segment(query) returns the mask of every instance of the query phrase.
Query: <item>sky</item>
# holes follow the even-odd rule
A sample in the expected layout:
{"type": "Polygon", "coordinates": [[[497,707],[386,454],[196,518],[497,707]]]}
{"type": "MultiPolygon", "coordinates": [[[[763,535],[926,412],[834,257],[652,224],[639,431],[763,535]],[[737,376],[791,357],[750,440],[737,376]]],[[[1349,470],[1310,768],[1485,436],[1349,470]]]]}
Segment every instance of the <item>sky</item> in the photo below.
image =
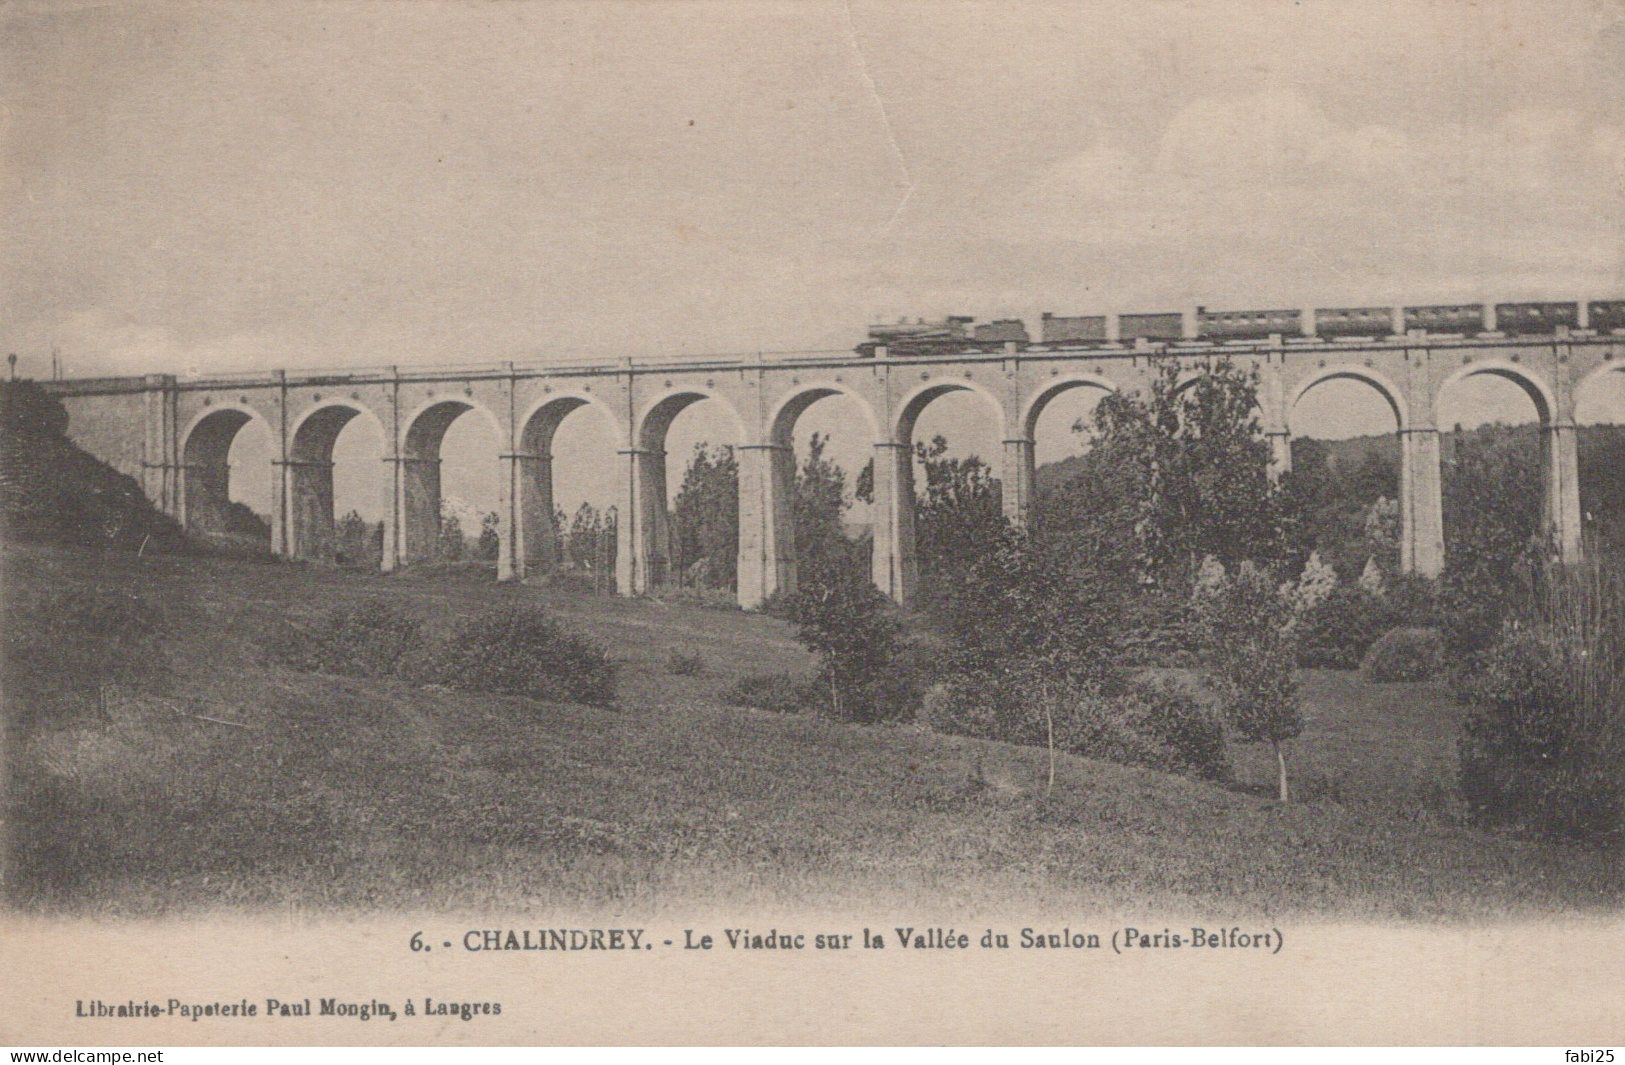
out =
{"type": "MultiPolygon", "coordinates": [[[[54,347],[71,375],[524,360],[545,355],[632,355],[851,348],[871,320],[950,313],[1035,318],[1042,312],[1620,297],[1625,285],[1625,5],[1616,0],[1145,3],[342,3],[78,4],[59,1],[0,8],[0,240],[0,349],[19,353],[23,373],[45,374],[54,347]]],[[[1331,436],[1382,430],[1380,400],[1330,387],[1306,397],[1293,429],[1331,436]]],[[[926,411],[919,432],[989,456],[995,444],[969,398],[949,397],[926,411]]],[[[494,493],[488,446],[469,418],[447,443],[448,492],[494,493]]],[[[561,431],[560,448],[583,453],[558,475],[567,507],[603,482],[587,413],[561,431]]],[[[1490,382],[1449,398],[1464,423],[1525,418],[1527,400],[1490,382]]],[[[801,431],[834,431],[838,459],[855,468],[863,444],[833,398],[812,408],[801,431]]],[[[678,419],[669,452],[723,436],[722,421],[699,405],[678,419]]],[[[1066,426],[1083,410],[1058,412],[1040,434],[1041,459],[1076,446],[1066,426]]],[[[1619,391],[1582,402],[1610,417],[1625,407],[1619,391]]]]}

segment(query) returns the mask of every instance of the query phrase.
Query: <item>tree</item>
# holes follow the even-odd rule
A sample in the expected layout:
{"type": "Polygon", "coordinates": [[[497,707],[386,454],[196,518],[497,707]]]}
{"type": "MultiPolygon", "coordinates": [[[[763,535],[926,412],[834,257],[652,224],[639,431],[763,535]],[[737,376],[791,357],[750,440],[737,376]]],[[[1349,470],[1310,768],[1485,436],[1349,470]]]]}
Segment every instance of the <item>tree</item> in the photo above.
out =
{"type": "Polygon", "coordinates": [[[436,550],[436,557],[442,561],[460,561],[465,557],[467,546],[459,517],[448,510],[442,510],[440,529],[436,550]]]}
{"type": "Polygon", "coordinates": [[[1498,640],[1503,621],[1534,594],[1536,577],[1544,552],[1540,493],[1527,488],[1540,483],[1538,448],[1525,427],[1487,426],[1466,434],[1458,429],[1452,442],[1454,455],[1444,468],[1442,491],[1446,560],[1442,581],[1443,627],[1449,661],[1462,672],[1475,672],[1477,657],[1498,640]]]}
{"type": "Polygon", "coordinates": [[[1270,448],[1261,431],[1257,410],[1258,375],[1223,359],[1187,378],[1177,360],[1163,360],[1147,394],[1111,393],[1095,409],[1096,451],[1115,469],[1133,515],[1133,534],[1142,575],[1149,579],[1188,581],[1202,558],[1211,554],[1230,568],[1247,559],[1277,559],[1284,553],[1286,517],[1278,491],[1269,474],[1270,448]]]}
{"type": "Polygon", "coordinates": [[[797,471],[793,504],[798,579],[802,584],[834,583],[837,572],[865,577],[864,554],[845,534],[842,521],[851,501],[847,494],[845,473],[824,455],[830,437],[815,432],[810,439],[805,457],[797,471]]]}
{"type": "Polygon", "coordinates": [[[499,533],[500,517],[496,512],[489,512],[481,519],[481,528],[474,552],[474,559],[490,562],[497,561],[500,553],[500,537],[499,533]]]}
{"type": "Polygon", "coordinates": [[[583,502],[572,518],[566,540],[566,555],[569,565],[573,568],[587,572],[593,572],[599,556],[599,541],[603,526],[602,515],[589,503],[583,502]]]}
{"type": "Polygon", "coordinates": [[[738,467],[733,449],[725,445],[710,450],[705,442],[697,443],[673,506],[672,520],[676,575],[680,581],[690,572],[702,577],[708,586],[721,588],[733,587],[736,582],[738,546],[738,467]]]}
{"type": "Polygon", "coordinates": [[[564,539],[563,556],[565,564],[570,568],[592,576],[595,591],[604,591],[612,588],[617,552],[617,509],[612,506],[601,512],[586,501],[577,510],[570,522],[568,534],[564,539]]]}
{"type": "Polygon", "coordinates": [[[342,517],[337,524],[335,532],[336,561],[340,564],[362,568],[374,568],[381,563],[381,537],[378,543],[378,555],[373,552],[373,524],[362,518],[358,511],[352,509],[342,517]]]}
{"type": "Polygon", "coordinates": [[[1290,798],[1283,743],[1300,735],[1303,725],[1294,667],[1294,652],[1290,635],[1291,608],[1266,574],[1250,564],[1244,566],[1199,601],[1204,633],[1203,662],[1208,680],[1230,725],[1247,741],[1272,745],[1278,766],[1278,796],[1283,803],[1290,798]]]}
{"type": "Polygon", "coordinates": [[[958,570],[981,553],[1004,529],[1001,484],[986,463],[974,455],[961,459],[946,456],[947,441],[938,434],[929,444],[917,443],[914,450],[925,471],[925,493],[916,497],[916,554],[920,573],[935,577],[958,570]]]}
{"type": "Polygon", "coordinates": [[[964,569],[946,575],[934,617],[951,640],[950,670],[961,673],[989,673],[1024,663],[1076,683],[1099,687],[1113,681],[1114,633],[1121,606],[1110,583],[1024,530],[1005,525],[964,562],[964,569]]]}
{"type": "Polygon", "coordinates": [[[1516,823],[1552,836],[1582,837],[1618,850],[1625,833],[1625,786],[1618,768],[1625,760],[1625,571],[1615,559],[1573,567],[1551,566],[1542,572],[1534,592],[1517,606],[1464,691],[1469,708],[1459,746],[1461,792],[1474,819],[1487,824],[1516,823]]]}

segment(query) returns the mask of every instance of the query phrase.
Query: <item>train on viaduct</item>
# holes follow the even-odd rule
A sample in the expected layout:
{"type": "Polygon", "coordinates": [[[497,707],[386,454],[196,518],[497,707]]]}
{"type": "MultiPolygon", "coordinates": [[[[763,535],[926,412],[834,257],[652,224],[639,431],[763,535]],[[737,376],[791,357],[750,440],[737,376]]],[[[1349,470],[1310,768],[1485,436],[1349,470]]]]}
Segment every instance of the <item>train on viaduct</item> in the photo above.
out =
{"type": "Polygon", "coordinates": [[[916,586],[912,444],[915,423],[928,403],[961,390],[984,398],[1004,446],[997,460],[1006,515],[1021,523],[1034,503],[1034,429],[1045,406],[1068,389],[1144,390],[1164,358],[1200,365],[1222,357],[1259,371],[1261,418],[1277,471],[1290,467],[1290,413],[1307,391],[1330,379],[1358,379],[1376,390],[1390,407],[1401,442],[1401,559],[1405,570],[1437,575],[1444,561],[1438,402],[1442,392],[1466,377],[1490,373],[1514,382],[1531,398],[1541,425],[1544,513],[1556,556],[1578,559],[1581,522],[1575,416],[1576,397],[1596,378],[1625,368],[1625,299],[1586,302],[1180,312],[1043,318],[1036,341],[1016,319],[976,325],[964,318],[874,328],[867,341],[846,352],[606,361],[544,360],[487,365],[72,379],[46,382],[69,411],[69,434],[81,447],[140,481],[153,503],[191,529],[218,528],[228,504],[231,441],[253,419],[264,423],[274,444],[273,551],[285,557],[318,561],[334,548],[333,449],[339,433],[353,418],[373,422],[387,446],[377,485],[385,515],[383,568],[388,571],[431,556],[440,529],[440,445],[450,424],[462,417],[486,418],[501,446],[499,578],[516,579],[558,557],[553,519],[552,438],[569,412],[590,405],[606,415],[617,439],[617,590],[635,596],[659,586],[670,554],[665,453],[667,430],[681,410],[706,398],[721,401],[737,419],[739,479],[738,601],[747,609],[797,585],[791,502],[795,470],[791,439],[798,416],[821,398],[842,394],[855,400],[874,445],[873,580],[882,591],[905,602],[916,586]]]}

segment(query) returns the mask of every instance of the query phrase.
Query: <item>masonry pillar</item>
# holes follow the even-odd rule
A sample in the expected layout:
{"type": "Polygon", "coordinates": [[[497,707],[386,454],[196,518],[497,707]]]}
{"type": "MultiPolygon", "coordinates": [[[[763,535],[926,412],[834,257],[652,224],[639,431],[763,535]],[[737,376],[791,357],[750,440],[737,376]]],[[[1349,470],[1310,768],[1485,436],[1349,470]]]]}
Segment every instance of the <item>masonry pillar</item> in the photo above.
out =
{"type": "Polygon", "coordinates": [[[1025,526],[1031,518],[1036,488],[1035,441],[1027,438],[1013,438],[1004,440],[1004,467],[1001,474],[1003,514],[1008,521],[1018,526],[1025,526]]]}
{"type": "Polygon", "coordinates": [[[496,577],[498,581],[510,581],[522,579],[525,574],[520,510],[521,494],[519,463],[511,450],[504,450],[501,454],[497,512],[498,517],[497,538],[496,577]]]}
{"type": "Polygon", "coordinates": [[[401,551],[399,561],[403,565],[434,558],[437,551],[440,529],[441,483],[440,459],[402,456],[398,461],[401,482],[400,505],[401,551]]]}
{"type": "Polygon", "coordinates": [[[872,511],[874,522],[872,577],[876,587],[899,603],[905,603],[912,595],[917,579],[915,548],[913,471],[913,449],[905,443],[883,442],[875,444],[872,511]]]}
{"type": "MultiPolygon", "coordinates": [[[[282,459],[272,459],[272,483],[271,548],[274,555],[284,558],[294,558],[292,522],[292,509],[290,503],[291,487],[287,462],[282,459]]],[[[386,556],[388,546],[386,538],[386,556]]]]}
{"type": "Polygon", "coordinates": [[[229,462],[190,462],[181,466],[183,525],[189,532],[221,532],[225,530],[227,513],[229,506],[229,462]]]}
{"type": "Polygon", "coordinates": [[[405,483],[402,460],[400,455],[385,455],[383,460],[386,470],[386,493],[381,568],[382,572],[392,572],[406,564],[404,545],[405,483]]]}
{"type": "Polygon", "coordinates": [[[1443,570],[1444,552],[1439,435],[1435,427],[1405,429],[1401,431],[1401,567],[1403,571],[1430,577],[1437,577],[1443,570]]]}
{"type": "Polygon", "coordinates": [[[784,445],[750,444],[737,447],[738,476],[739,536],[737,567],[737,597],[741,608],[756,609],[778,592],[792,594],[796,589],[793,499],[795,470],[793,449],[784,445]]]}
{"type": "Polygon", "coordinates": [[[622,450],[624,477],[617,523],[617,589],[620,595],[641,595],[656,587],[664,575],[664,566],[669,553],[666,516],[665,451],[632,448],[622,450]]]}
{"type": "Polygon", "coordinates": [[[175,378],[171,375],[154,375],[145,376],[145,418],[142,472],[144,491],[157,509],[177,520],[183,519],[181,503],[182,487],[176,409],[175,378]]]}
{"type": "Polygon", "coordinates": [[[513,576],[522,578],[533,570],[551,570],[561,561],[560,532],[555,522],[551,452],[535,452],[517,452],[505,456],[515,505],[515,518],[510,551],[513,576]]]}
{"type": "Polygon", "coordinates": [[[1582,559],[1582,523],[1577,452],[1577,429],[1573,423],[1545,425],[1542,436],[1543,512],[1556,556],[1564,563],[1575,563],[1582,559]]]}
{"type": "Polygon", "coordinates": [[[1292,461],[1290,433],[1284,430],[1277,430],[1266,433],[1270,445],[1269,474],[1271,478],[1277,480],[1291,470],[1292,461]]]}
{"type": "Polygon", "coordinates": [[[333,465],[332,461],[290,460],[282,464],[288,481],[290,505],[292,514],[290,554],[293,558],[309,561],[330,561],[334,556],[333,503],[333,465]]]}

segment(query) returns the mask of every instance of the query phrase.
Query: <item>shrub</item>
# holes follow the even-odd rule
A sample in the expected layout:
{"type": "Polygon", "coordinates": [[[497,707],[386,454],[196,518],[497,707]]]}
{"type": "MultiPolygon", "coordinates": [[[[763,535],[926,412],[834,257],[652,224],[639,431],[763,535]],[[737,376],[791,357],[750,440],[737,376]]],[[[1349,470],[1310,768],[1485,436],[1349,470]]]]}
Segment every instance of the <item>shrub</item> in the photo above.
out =
{"type": "Polygon", "coordinates": [[[148,685],[160,678],[168,668],[159,642],[166,626],[163,613],[142,597],[97,588],[54,590],[33,600],[11,598],[6,602],[3,661],[0,665],[0,682],[12,719],[19,722],[54,708],[76,712],[97,704],[100,689],[111,684],[148,685]]]}
{"type": "Polygon", "coordinates": [[[1162,680],[1136,679],[1114,693],[1058,676],[1043,676],[1034,668],[1019,667],[999,673],[963,674],[931,690],[923,702],[922,717],[935,731],[1037,747],[1049,747],[1052,735],[1055,749],[1080,756],[1215,779],[1227,775],[1223,729],[1219,720],[1184,687],[1162,680]]]}
{"type": "Polygon", "coordinates": [[[407,676],[421,683],[434,683],[457,689],[520,695],[538,699],[609,706],[614,704],[618,668],[601,645],[563,630],[541,607],[500,608],[462,621],[453,631],[408,661],[407,676]]]}
{"type": "Polygon", "coordinates": [[[1394,626],[1391,608],[1385,597],[1376,595],[1357,585],[1349,584],[1336,587],[1318,603],[1305,611],[1294,626],[1298,665],[1308,668],[1356,669],[1378,638],[1394,626]]]}
{"type": "Polygon", "coordinates": [[[673,650],[667,660],[667,671],[673,675],[690,677],[699,675],[704,672],[705,663],[703,656],[697,653],[685,654],[673,650]]]}
{"type": "Polygon", "coordinates": [[[1368,679],[1380,683],[1424,681],[1439,676],[1444,664],[1442,637],[1436,628],[1405,627],[1392,629],[1372,645],[1361,665],[1368,679]]]}
{"type": "Polygon", "coordinates": [[[1124,715],[1129,720],[1137,723],[1160,743],[1161,755],[1154,767],[1190,774],[1202,779],[1221,780],[1230,776],[1223,723],[1217,714],[1185,686],[1164,678],[1140,677],[1129,683],[1122,695],[1124,715]]]}
{"type": "Polygon", "coordinates": [[[800,713],[816,709],[821,705],[823,697],[823,685],[820,678],[781,672],[752,674],[741,677],[723,694],[729,703],[780,713],[800,713]]]}
{"type": "Polygon", "coordinates": [[[270,649],[273,657],[282,663],[301,670],[375,677],[397,673],[408,654],[422,645],[422,625],[416,618],[383,601],[369,601],[356,606],[332,610],[309,629],[288,625],[275,638],[270,649]]]}
{"type": "Polygon", "coordinates": [[[1625,810],[1625,785],[1619,769],[1625,760],[1625,576],[1560,573],[1548,579],[1542,596],[1524,608],[1482,658],[1482,669],[1465,691],[1471,706],[1459,747],[1462,792],[1472,814],[1481,824],[1517,824],[1547,835],[1619,842],[1625,810]]]}

